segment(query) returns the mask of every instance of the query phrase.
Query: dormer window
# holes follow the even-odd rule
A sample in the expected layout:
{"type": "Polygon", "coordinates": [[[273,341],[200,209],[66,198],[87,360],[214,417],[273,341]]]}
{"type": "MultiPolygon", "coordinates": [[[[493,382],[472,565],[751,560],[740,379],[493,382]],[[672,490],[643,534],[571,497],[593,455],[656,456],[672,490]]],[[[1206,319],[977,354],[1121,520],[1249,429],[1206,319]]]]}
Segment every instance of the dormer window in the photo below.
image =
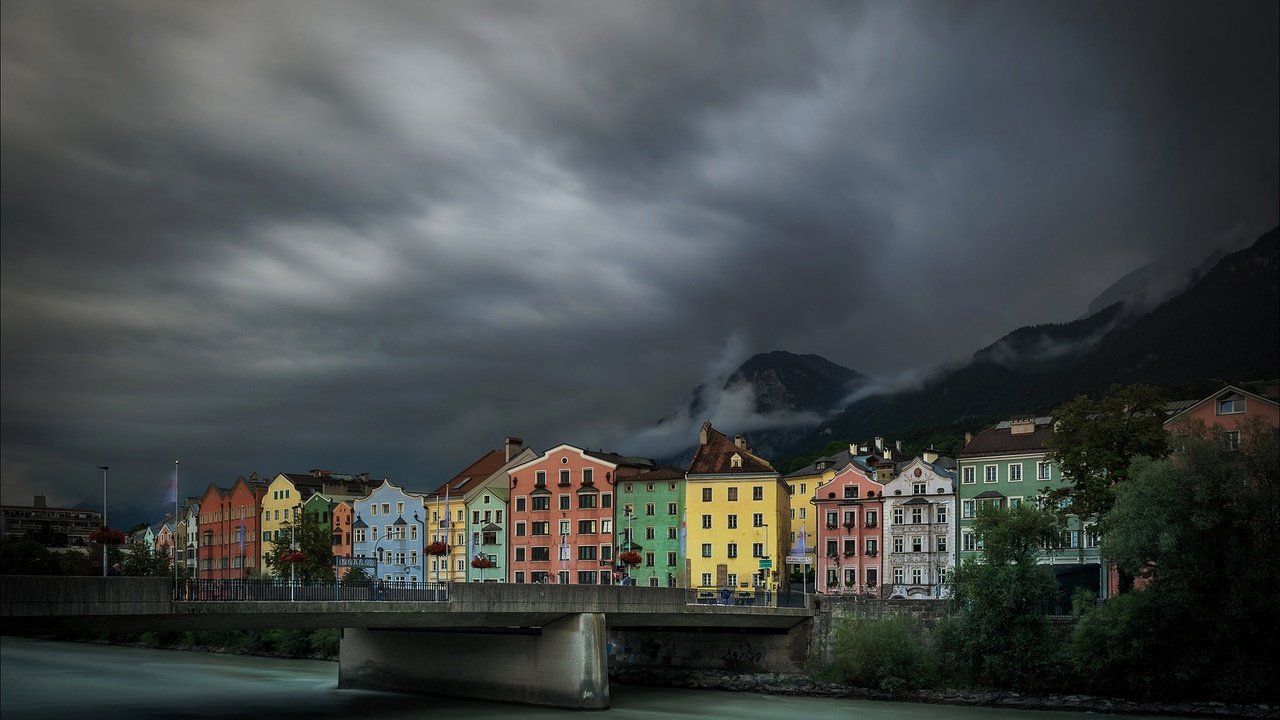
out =
{"type": "Polygon", "coordinates": [[[1217,405],[1217,415],[1239,414],[1246,412],[1246,402],[1245,398],[1238,394],[1233,393],[1218,400],[1217,405]]]}
{"type": "Polygon", "coordinates": [[[742,456],[735,452],[730,459],[730,464],[731,468],[742,468],[742,456]]]}

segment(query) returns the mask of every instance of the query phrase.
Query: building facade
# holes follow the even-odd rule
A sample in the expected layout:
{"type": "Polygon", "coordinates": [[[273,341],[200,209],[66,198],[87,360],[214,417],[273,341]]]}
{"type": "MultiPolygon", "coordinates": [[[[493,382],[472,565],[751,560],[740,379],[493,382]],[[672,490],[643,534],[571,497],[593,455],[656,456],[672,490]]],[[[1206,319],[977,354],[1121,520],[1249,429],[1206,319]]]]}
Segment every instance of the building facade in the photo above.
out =
{"type": "Polygon", "coordinates": [[[34,537],[51,539],[55,545],[61,543],[80,545],[87,543],[89,534],[102,527],[102,513],[84,509],[49,507],[45,495],[34,495],[32,505],[0,504],[0,535],[6,538],[18,538],[30,533],[34,537]]]}
{"type": "Polygon", "coordinates": [[[230,488],[222,489],[211,483],[199,500],[199,577],[210,579],[242,579],[261,573],[260,555],[259,512],[260,503],[267,490],[266,484],[251,482],[242,477],[237,479],[230,488]]]}
{"type": "Polygon", "coordinates": [[[712,427],[708,420],[700,429],[698,447],[686,473],[684,521],[687,575],[691,586],[704,592],[748,594],[777,590],[790,542],[790,494],[788,485],[768,461],[754,454],[743,436],[738,435],[732,440],[712,427]]]}
{"type": "Polygon", "coordinates": [[[620,540],[615,557],[615,579],[628,584],[655,587],[688,587],[679,533],[684,511],[684,472],[673,468],[657,467],[621,481],[617,486],[618,500],[616,523],[620,540]],[[635,552],[640,561],[634,565],[621,561],[624,552],[635,552]]]}
{"type": "Polygon", "coordinates": [[[466,570],[468,582],[510,582],[513,578],[510,571],[507,537],[510,524],[508,470],[534,460],[538,454],[531,449],[523,447],[522,439],[510,436],[505,439],[501,465],[478,482],[469,485],[464,499],[467,521],[467,535],[469,539],[466,570]]]}
{"type": "Polygon", "coordinates": [[[889,597],[917,599],[941,599],[948,596],[946,582],[955,565],[955,462],[930,450],[900,466],[897,476],[885,485],[884,571],[889,597]]]}
{"type": "Polygon", "coordinates": [[[423,582],[437,579],[428,575],[425,542],[428,512],[423,495],[408,492],[385,479],[365,497],[353,501],[352,508],[356,518],[352,521],[352,556],[374,559],[371,576],[385,582],[423,582]]]}
{"type": "Polygon", "coordinates": [[[832,479],[817,487],[814,502],[819,521],[817,532],[817,591],[823,593],[846,593],[879,594],[882,577],[881,568],[883,497],[884,485],[877,480],[876,472],[867,462],[879,462],[881,458],[863,455],[855,457],[836,471],[832,479]]]}

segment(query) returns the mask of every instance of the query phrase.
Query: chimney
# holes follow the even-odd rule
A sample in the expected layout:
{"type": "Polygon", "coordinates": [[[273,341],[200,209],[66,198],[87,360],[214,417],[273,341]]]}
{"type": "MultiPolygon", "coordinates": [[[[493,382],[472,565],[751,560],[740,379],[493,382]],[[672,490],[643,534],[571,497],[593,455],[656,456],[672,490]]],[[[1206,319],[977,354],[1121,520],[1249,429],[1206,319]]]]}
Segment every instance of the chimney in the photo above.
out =
{"type": "Polygon", "coordinates": [[[893,459],[893,449],[886,449],[884,455],[884,459],[890,461],[893,459]]]}
{"type": "Polygon", "coordinates": [[[1010,419],[1010,431],[1011,435],[1021,435],[1034,433],[1035,427],[1035,420],[1034,416],[1018,416],[1010,419]]]}
{"type": "Polygon", "coordinates": [[[902,441],[898,439],[895,443],[896,450],[900,453],[902,452],[902,441]]]}
{"type": "Polygon", "coordinates": [[[931,445],[930,448],[924,451],[923,456],[924,463],[933,464],[938,460],[939,454],[931,445]]]}
{"type": "Polygon", "coordinates": [[[884,438],[879,436],[875,437],[875,447],[879,450],[884,451],[884,438]]]}
{"type": "Polygon", "coordinates": [[[973,436],[971,432],[965,432],[965,447],[971,443],[973,436]]]}
{"type": "Polygon", "coordinates": [[[747,449],[747,445],[744,437],[740,434],[736,434],[734,439],[734,443],[738,448],[743,449],[747,449]]]}
{"type": "Polygon", "coordinates": [[[849,451],[850,455],[855,456],[859,454],[859,450],[858,445],[854,443],[849,443],[849,451]]]}
{"type": "Polygon", "coordinates": [[[521,438],[509,436],[504,440],[505,460],[509,461],[523,449],[523,442],[521,438]]]}
{"type": "Polygon", "coordinates": [[[710,420],[704,422],[700,430],[699,441],[699,445],[705,445],[708,443],[709,435],[709,430],[711,426],[710,420]]]}
{"type": "Polygon", "coordinates": [[[364,472],[359,474],[359,481],[367,483],[369,480],[369,472],[364,472]]]}
{"type": "Polygon", "coordinates": [[[35,495],[33,503],[35,508],[46,508],[46,495],[35,495]]]}

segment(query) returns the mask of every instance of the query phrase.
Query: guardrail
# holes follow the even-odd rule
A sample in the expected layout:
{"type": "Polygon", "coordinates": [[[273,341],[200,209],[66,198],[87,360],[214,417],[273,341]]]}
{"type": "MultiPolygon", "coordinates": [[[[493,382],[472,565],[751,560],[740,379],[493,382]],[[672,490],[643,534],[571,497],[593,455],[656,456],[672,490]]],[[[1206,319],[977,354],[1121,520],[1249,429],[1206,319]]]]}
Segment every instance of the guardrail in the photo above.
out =
{"type": "Polygon", "coordinates": [[[187,602],[266,601],[393,601],[442,602],[450,600],[448,583],[436,582],[403,582],[371,581],[366,584],[355,585],[338,582],[319,583],[311,582],[291,582],[279,579],[189,579],[179,581],[175,588],[174,600],[187,602]]]}

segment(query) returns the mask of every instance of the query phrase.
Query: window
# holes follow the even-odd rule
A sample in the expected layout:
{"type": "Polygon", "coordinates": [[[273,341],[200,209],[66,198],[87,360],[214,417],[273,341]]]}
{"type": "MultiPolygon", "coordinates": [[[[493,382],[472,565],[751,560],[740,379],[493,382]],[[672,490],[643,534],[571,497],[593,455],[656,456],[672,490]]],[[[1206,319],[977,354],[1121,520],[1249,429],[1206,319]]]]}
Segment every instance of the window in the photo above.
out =
{"type": "Polygon", "coordinates": [[[923,521],[923,509],[919,507],[914,507],[911,514],[912,516],[912,524],[921,524],[923,521]]]}
{"type": "Polygon", "coordinates": [[[571,471],[568,469],[560,469],[559,474],[558,486],[570,486],[570,477],[571,471]]]}
{"type": "Polygon", "coordinates": [[[962,484],[975,484],[975,468],[970,466],[962,468],[962,484]]]}
{"type": "Polygon", "coordinates": [[[738,584],[738,575],[735,573],[729,573],[727,576],[727,585],[731,587],[736,587],[738,584]]]}
{"type": "Polygon", "coordinates": [[[764,543],[752,543],[752,556],[758,558],[765,557],[764,547],[764,543]]]}
{"type": "Polygon", "coordinates": [[[923,537],[919,536],[913,536],[911,539],[912,552],[918,553],[924,551],[923,537]]]}
{"type": "Polygon", "coordinates": [[[893,539],[893,552],[898,553],[904,552],[904,538],[900,536],[894,536],[893,539]]]}
{"type": "Polygon", "coordinates": [[[559,523],[559,535],[567,535],[570,533],[571,523],[573,521],[567,520],[561,520],[559,523]]]}
{"type": "Polygon", "coordinates": [[[1010,497],[1008,500],[1008,504],[1011,509],[1019,507],[1022,505],[1022,497],[1010,497]]]}
{"type": "Polygon", "coordinates": [[[727,490],[727,500],[731,502],[736,502],[738,499],[738,488],[734,487],[728,487],[727,490]]]}
{"type": "Polygon", "coordinates": [[[593,468],[583,468],[581,472],[582,474],[582,483],[585,485],[589,485],[593,484],[593,468]]]}
{"type": "Polygon", "coordinates": [[[582,545],[578,547],[578,560],[597,560],[597,547],[593,545],[582,545]]]}
{"type": "Polygon", "coordinates": [[[578,496],[579,506],[580,509],[594,509],[596,506],[596,494],[592,493],[583,493],[578,496]]]}
{"type": "Polygon", "coordinates": [[[646,488],[648,492],[652,493],[655,489],[655,484],[653,483],[648,483],[646,488]]]}
{"type": "Polygon", "coordinates": [[[1246,402],[1245,398],[1235,394],[1219,400],[1217,404],[1217,414],[1220,415],[1245,413],[1246,409],[1246,402]]]}
{"type": "Polygon", "coordinates": [[[876,568],[866,568],[866,585],[870,587],[876,586],[878,581],[878,573],[876,568]]]}
{"type": "Polygon", "coordinates": [[[964,551],[975,551],[975,537],[973,533],[969,532],[964,532],[962,535],[962,547],[964,551]]]}
{"type": "Polygon", "coordinates": [[[604,493],[601,497],[601,507],[607,509],[612,508],[612,493],[604,493]]]}
{"type": "Polygon", "coordinates": [[[763,527],[764,525],[763,521],[764,517],[762,513],[753,513],[753,527],[763,527]]]}
{"type": "Polygon", "coordinates": [[[578,534],[596,534],[596,520],[578,520],[578,534]]]}
{"type": "Polygon", "coordinates": [[[852,556],[856,554],[856,545],[857,543],[856,539],[844,539],[844,554],[847,556],[852,556]]]}
{"type": "Polygon", "coordinates": [[[532,547],[530,555],[532,562],[546,562],[550,560],[550,548],[546,546],[540,547],[532,547]]]}
{"type": "Polygon", "coordinates": [[[848,511],[844,513],[844,526],[851,529],[856,527],[856,511],[848,511]]]}
{"type": "Polygon", "coordinates": [[[876,527],[878,520],[878,513],[874,510],[868,510],[865,514],[865,521],[866,527],[871,528],[876,527]]]}
{"type": "Polygon", "coordinates": [[[904,569],[900,567],[893,567],[893,582],[896,584],[900,584],[904,583],[904,569]]]}
{"type": "Polygon", "coordinates": [[[874,556],[878,550],[878,540],[871,538],[867,538],[865,540],[866,554],[874,556]]]}
{"type": "Polygon", "coordinates": [[[942,567],[938,569],[938,583],[945,585],[947,581],[947,567],[942,567]]]}
{"type": "Polygon", "coordinates": [[[677,552],[667,552],[667,567],[675,567],[677,564],[677,552]]]}
{"type": "Polygon", "coordinates": [[[738,554],[738,547],[737,543],[729,543],[727,546],[727,556],[732,559],[737,558],[738,554]]]}
{"type": "MultiPolygon", "coordinates": [[[[372,503],[370,506],[370,515],[374,516],[378,515],[378,507],[377,503],[372,503]]],[[[279,520],[279,510],[274,511],[276,514],[275,519],[279,520]]]]}
{"type": "Polygon", "coordinates": [[[707,558],[712,557],[712,545],[709,543],[703,543],[701,546],[701,553],[702,557],[707,558]]]}
{"type": "Polygon", "coordinates": [[[730,529],[736,529],[738,526],[738,516],[735,514],[731,514],[727,516],[727,527],[730,529]]]}
{"type": "Polygon", "coordinates": [[[539,470],[535,472],[535,486],[540,487],[545,487],[546,483],[546,470],[539,470]]]}
{"type": "Polygon", "coordinates": [[[674,540],[678,539],[678,532],[676,526],[671,526],[667,528],[667,539],[674,540]]]}
{"type": "Polygon", "coordinates": [[[563,494],[559,496],[559,510],[569,510],[571,506],[571,497],[567,494],[563,494]]]}
{"type": "Polygon", "coordinates": [[[962,517],[968,519],[973,518],[975,510],[975,500],[964,500],[962,503],[962,517]]]}
{"type": "Polygon", "coordinates": [[[1222,433],[1222,442],[1224,450],[1235,451],[1240,449],[1240,431],[1227,431],[1222,433]]]}
{"type": "Polygon", "coordinates": [[[944,553],[948,550],[947,535],[938,535],[936,538],[936,548],[937,552],[944,553]]]}
{"type": "Polygon", "coordinates": [[[1051,463],[1047,461],[1037,462],[1037,478],[1041,480],[1047,480],[1051,479],[1051,463]]]}
{"type": "Polygon", "coordinates": [[[1021,482],[1024,478],[1022,473],[1023,467],[1021,463],[1017,463],[1009,465],[1009,482],[1021,482]]]}
{"type": "Polygon", "coordinates": [[[984,466],[984,483],[994,483],[998,481],[997,466],[993,465],[984,466]]]}
{"type": "Polygon", "coordinates": [[[592,585],[596,584],[596,572],[592,571],[579,571],[577,575],[578,577],[578,584],[587,585],[592,585]]]}
{"type": "Polygon", "coordinates": [[[845,486],[843,489],[843,497],[847,499],[857,498],[857,487],[853,486],[845,486]]]}
{"type": "Polygon", "coordinates": [[[678,508],[677,503],[673,502],[668,503],[667,510],[667,514],[674,516],[678,514],[678,508]]]}
{"type": "Polygon", "coordinates": [[[916,567],[912,569],[912,584],[922,584],[923,580],[923,571],[921,567],[916,567]]]}
{"type": "Polygon", "coordinates": [[[517,512],[525,512],[527,508],[526,499],[525,497],[520,497],[516,499],[516,508],[517,512]]]}
{"type": "Polygon", "coordinates": [[[712,501],[712,488],[703,488],[701,494],[703,502],[708,502],[712,501]]]}
{"type": "Polygon", "coordinates": [[[517,522],[515,525],[515,536],[520,537],[524,536],[526,533],[526,526],[524,522],[517,522]]]}
{"type": "Polygon", "coordinates": [[[624,486],[624,492],[627,493],[631,493],[633,490],[633,485],[630,483],[626,483],[624,486]]]}
{"type": "Polygon", "coordinates": [[[399,515],[403,515],[404,511],[404,502],[396,502],[396,513],[399,515]]]}
{"type": "Polygon", "coordinates": [[[703,529],[710,529],[712,526],[712,516],[708,514],[703,514],[701,521],[703,529]]]}
{"type": "Polygon", "coordinates": [[[752,499],[756,501],[760,501],[764,499],[763,486],[753,486],[752,493],[752,499]]]}
{"type": "Polygon", "coordinates": [[[838,541],[833,539],[826,540],[826,556],[832,558],[837,557],[838,551],[838,541]]]}
{"type": "Polygon", "coordinates": [[[533,511],[548,511],[550,508],[550,496],[544,495],[539,496],[533,496],[531,499],[533,511]]]}
{"type": "Polygon", "coordinates": [[[647,516],[652,516],[656,514],[656,508],[654,503],[646,503],[645,514],[647,516]]]}
{"type": "Polygon", "coordinates": [[[656,529],[652,526],[645,526],[645,540],[652,540],[656,539],[656,529]]]}
{"type": "Polygon", "coordinates": [[[701,587],[710,587],[712,583],[712,578],[711,573],[705,573],[705,572],[701,574],[700,583],[701,587]]]}
{"type": "Polygon", "coordinates": [[[939,504],[935,509],[935,522],[939,524],[943,524],[947,523],[947,506],[939,504]]]}
{"type": "Polygon", "coordinates": [[[612,532],[612,519],[602,519],[600,522],[601,533],[608,534],[612,532]]]}
{"type": "Polygon", "coordinates": [[[549,522],[545,521],[536,521],[532,523],[532,529],[531,534],[534,536],[544,536],[549,535],[549,522]]]}
{"type": "Polygon", "coordinates": [[[927,490],[926,483],[913,483],[913,494],[919,495],[926,494],[927,490]]]}

